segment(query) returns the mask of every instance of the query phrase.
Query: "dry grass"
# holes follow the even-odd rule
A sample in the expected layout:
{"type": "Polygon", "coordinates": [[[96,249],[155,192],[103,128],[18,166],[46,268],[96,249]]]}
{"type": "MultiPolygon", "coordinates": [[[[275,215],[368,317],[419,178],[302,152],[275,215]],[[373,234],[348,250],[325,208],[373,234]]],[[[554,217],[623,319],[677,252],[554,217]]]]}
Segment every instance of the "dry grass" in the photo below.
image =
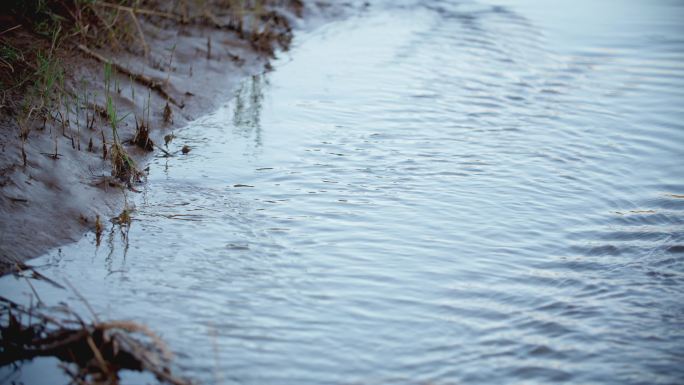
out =
{"type": "MultiPolygon", "coordinates": [[[[46,356],[55,357],[66,363],[75,365],[62,367],[75,384],[119,384],[119,373],[123,370],[144,371],[152,373],[160,382],[176,385],[189,385],[189,381],[173,375],[171,369],[171,352],[157,335],[144,325],[129,321],[100,321],[93,312],[93,321],[86,321],[78,314],[64,304],[57,307],[48,307],[43,304],[27,307],[0,296],[0,332],[2,336],[0,343],[0,366],[46,356]]],[[[21,270],[26,271],[25,265],[21,270]]]]}
{"type": "MultiPolygon", "coordinates": [[[[144,177],[126,146],[131,144],[149,151],[156,147],[169,156],[172,155],[151,140],[150,102],[148,97],[146,118],[137,116],[133,110],[123,110],[114,103],[116,93],[120,93],[118,79],[125,78],[165,100],[162,125],[173,123],[173,109],[179,111],[184,105],[170,93],[169,79],[159,81],[114,61],[120,52],[136,55],[149,65],[154,67],[150,31],[179,28],[188,25],[224,30],[248,43],[264,57],[272,57],[277,48],[287,49],[291,38],[291,29],[287,19],[274,10],[278,7],[289,7],[295,13],[300,15],[303,7],[300,0],[29,0],[2,0],[0,4],[0,112],[15,123],[2,129],[15,129],[25,170],[28,163],[26,145],[35,135],[54,135],[54,148],[47,154],[57,162],[68,151],[88,151],[112,167],[106,185],[131,188],[144,177]],[[104,69],[105,85],[82,84],[75,81],[74,68],[64,65],[64,58],[81,55],[92,62],[100,62],[104,69]],[[119,125],[127,114],[136,117],[136,133],[130,142],[119,139],[119,125]],[[80,133],[89,140],[87,146],[81,146],[80,133]],[[67,139],[67,146],[59,144],[63,137],[67,139]]],[[[125,369],[150,371],[160,380],[173,384],[184,384],[188,382],[171,375],[168,351],[154,334],[142,325],[125,321],[110,322],[86,321],[67,307],[23,306],[0,296],[0,365],[43,356],[53,356],[76,365],[77,370],[68,372],[76,384],[118,383],[118,372],[125,369]]],[[[127,230],[132,222],[130,210],[126,207],[112,222],[127,230]]],[[[219,42],[207,40],[207,59],[216,60],[220,53],[219,42]]],[[[98,245],[105,228],[98,216],[94,222],[98,245]]],[[[175,138],[172,133],[163,137],[165,146],[175,138]]],[[[192,149],[185,144],[179,152],[186,155],[192,149]]],[[[167,63],[161,66],[171,67],[173,50],[167,63]]]]}
{"type": "MultiPolygon", "coordinates": [[[[300,16],[303,8],[301,0],[125,0],[110,1],[96,0],[5,0],[0,7],[0,110],[15,119],[24,168],[27,164],[27,153],[24,148],[31,136],[47,126],[61,127],[62,135],[70,140],[71,147],[78,152],[82,150],[80,135],[69,134],[74,125],[77,133],[94,130],[96,116],[110,122],[112,143],[107,146],[107,138],[103,137],[103,158],[111,157],[112,174],[128,184],[137,177],[134,160],[126,153],[125,147],[116,136],[117,108],[108,101],[106,106],[98,105],[70,81],[71,69],[62,67],[62,58],[77,50],[110,68],[110,78],[125,77],[157,94],[167,102],[162,112],[164,124],[170,124],[174,118],[171,106],[182,108],[184,104],[168,92],[168,81],[159,81],[116,62],[102,51],[123,52],[140,56],[151,65],[149,32],[157,28],[171,29],[191,25],[216,28],[234,32],[264,56],[273,57],[276,48],[287,49],[291,39],[291,28],[287,18],[275,10],[284,6],[300,16]]],[[[148,141],[151,128],[149,119],[139,126],[134,144],[148,150],[156,146],[148,141]]],[[[207,58],[212,59],[212,42],[207,40],[207,58]]],[[[53,159],[59,158],[56,136],[53,159]]],[[[92,138],[83,150],[93,151],[92,138]]],[[[172,51],[166,66],[170,67],[173,57],[172,51]]]]}
{"type": "Polygon", "coordinates": [[[130,186],[140,180],[143,174],[137,167],[136,163],[131,156],[127,153],[122,144],[116,141],[110,146],[110,157],[112,168],[112,176],[113,176],[130,186]]]}
{"type": "Polygon", "coordinates": [[[136,118],[136,130],[132,143],[142,149],[146,151],[153,151],[155,145],[150,136],[150,131],[148,125],[143,121],[139,121],[136,118]]]}

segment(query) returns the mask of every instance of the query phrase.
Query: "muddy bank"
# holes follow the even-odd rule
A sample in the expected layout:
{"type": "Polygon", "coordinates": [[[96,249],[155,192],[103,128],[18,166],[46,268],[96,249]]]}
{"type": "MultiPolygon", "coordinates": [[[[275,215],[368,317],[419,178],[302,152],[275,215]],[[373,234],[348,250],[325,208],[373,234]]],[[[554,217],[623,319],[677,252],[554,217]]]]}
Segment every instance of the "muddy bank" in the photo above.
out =
{"type": "MultiPolygon", "coordinates": [[[[295,28],[304,28],[337,12],[323,3],[307,4],[295,0],[287,1],[259,2],[259,15],[242,13],[237,21],[234,14],[218,6],[194,10],[194,14],[187,9],[161,10],[156,14],[127,8],[115,9],[118,17],[132,18],[136,33],[128,40],[111,40],[100,46],[90,46],[77,39],[65,42],[55,49],[48,39],[41,39],[19,19],[3,15],[0,31],[4,46],[19,50],[31,44],[41,44],[54,55],[63,72],[62,82],[51,86],[63,91],[40,111],[31,110],[30,119],[22,119],[21,96],[11,89],[3,89],[0,123],[0,240],[0,271],[5,272],[16,262],[37,256],[49,249],[78,239],[86,232],[110,226],[111,219],[134,208],[128,206],[126,197],[139,192],[145,177],[145,162],[151,156],[182,156],[193,149],[174,140],[173,130],[214,109],[231,94],[242,79],[269,69],[269,62],[279,50],[288,50],[295,28]],[[114,158],[119,141],[135,167],[120,173],[114,158]]],[[[16,71],[11,66],[3,65],[3,72],[16,71]]],[[[125,158],[123,169],[128,167],[129,158],[125,158]]],[[[104,8],[115,6],[102,2],[104,8]]]]}

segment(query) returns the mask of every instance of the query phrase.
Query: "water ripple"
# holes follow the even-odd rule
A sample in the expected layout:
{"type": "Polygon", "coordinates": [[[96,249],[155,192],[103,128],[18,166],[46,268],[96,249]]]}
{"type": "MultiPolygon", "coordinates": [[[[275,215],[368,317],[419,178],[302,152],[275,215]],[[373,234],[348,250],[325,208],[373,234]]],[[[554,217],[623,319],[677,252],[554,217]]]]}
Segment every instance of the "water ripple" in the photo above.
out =
{"type": "MultiPolygon", "coordinates": [[[[610,28],[589,38],[558,38],[545,25],[554,23],[579,35],[605,27],[608,19],[594,20],[591,4],[557,3],[570,17],[580,11],[587,22],[568,27],[548,4],[529,7],[457,1],[378,1],[362,16],[336,22],[310,34],[272,74],[248,79],[230,104],[179,132],[177,142],[193,144],[191,156],[153,161],[147,194],[138,200],[127,247],[95,248],[91,237],[61,250],[68,258],[46,255],[47,267],[83,286],[93,306],[121,317],[141,318],[168,337],[188,373],[211,383],[211,373],[222,372],[226,383],[374,384],[435,383],[679,383],[684,377],[684,181],[681,174],[684,91],[684,42],[672,18],[683,13],[678,3],[619,3],[625,19],[633,28],[610,28]],[[531,16],[538,7],[545,18],[531,16]]],[[[2,280],[2,292],[21,294],[19,283],[2,280]]]]}

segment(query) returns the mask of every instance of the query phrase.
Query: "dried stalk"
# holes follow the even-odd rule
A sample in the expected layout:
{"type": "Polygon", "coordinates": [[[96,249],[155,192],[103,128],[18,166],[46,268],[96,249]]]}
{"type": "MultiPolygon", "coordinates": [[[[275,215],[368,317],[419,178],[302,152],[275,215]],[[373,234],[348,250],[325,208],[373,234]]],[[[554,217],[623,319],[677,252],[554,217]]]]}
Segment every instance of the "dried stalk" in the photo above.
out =
{"type": "Polygon", "coordinates": [[[79,49],[97,60],[104,63],[109,63],[120,73],[127,75],[132,79],[141,84],[159,93],[162,97],[182,109],[184,104],[180,104],[164,90],[162,83],[142,74],[136,73],[121,65],[116,63],[109,59],[91,50],[82,44],[78,44],[79,49]]]}

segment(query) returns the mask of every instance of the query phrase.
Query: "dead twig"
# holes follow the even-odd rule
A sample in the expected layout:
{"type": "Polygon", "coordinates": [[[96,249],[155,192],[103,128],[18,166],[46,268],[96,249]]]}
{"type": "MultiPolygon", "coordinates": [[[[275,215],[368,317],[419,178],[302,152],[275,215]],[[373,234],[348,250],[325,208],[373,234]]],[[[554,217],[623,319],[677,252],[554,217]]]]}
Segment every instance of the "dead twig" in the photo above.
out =
{"type": "Polygon", "coordinates": [[[180,16],[165,12],[142,8],[136,8],[105,2],[99,1],[94,3],[94,5],[109,8],[116,9],[129,12],[135,14],[147,15],[152,16],[156,16],[171,19],[181,23],[182,19],[180,16]]]}
{"type": "Polygon", "coordinates": [[[102,63],[110,63],[118,72],[128,76],[132,79],[158,93],[166,100],[182,109],[183,105],[178,103],[175,99],[164,90],[162,83],[142,74],[136,73],[121,65],[116,63],[109,59],[91,50],[82,44],[78,44],[79,49],[102,63]]]}
{"type": "Polygon", "coordinates": [[[105,383],[118,384],[120,370],[146,371],[154,375],[159,381],[174,385],[189,385],[190,381],[174,376],[171,371],[172,354],[166,345],[155,333],[145,326],[131,321],[114,321],[87,323],[81,319],[77,313],[64,304],[56,307],[50,307],[43,305],[26,307],[4,297],[0,297],[0,366],[44,356],[56,357],[63,362],[76,364],[77,369],[73,371],[64,366],[68,375],[77,380],[75,383],[92,385],[105,383]],[[62,314],[56,319],[52,314],[62,314]]]}
{"type": "Polygon", "coordinates": [[[2,35],[16,29],[20,28],[23,25],[19,24],[5,30],[1,32],[0,31],[0,35],[2,35]]]}

